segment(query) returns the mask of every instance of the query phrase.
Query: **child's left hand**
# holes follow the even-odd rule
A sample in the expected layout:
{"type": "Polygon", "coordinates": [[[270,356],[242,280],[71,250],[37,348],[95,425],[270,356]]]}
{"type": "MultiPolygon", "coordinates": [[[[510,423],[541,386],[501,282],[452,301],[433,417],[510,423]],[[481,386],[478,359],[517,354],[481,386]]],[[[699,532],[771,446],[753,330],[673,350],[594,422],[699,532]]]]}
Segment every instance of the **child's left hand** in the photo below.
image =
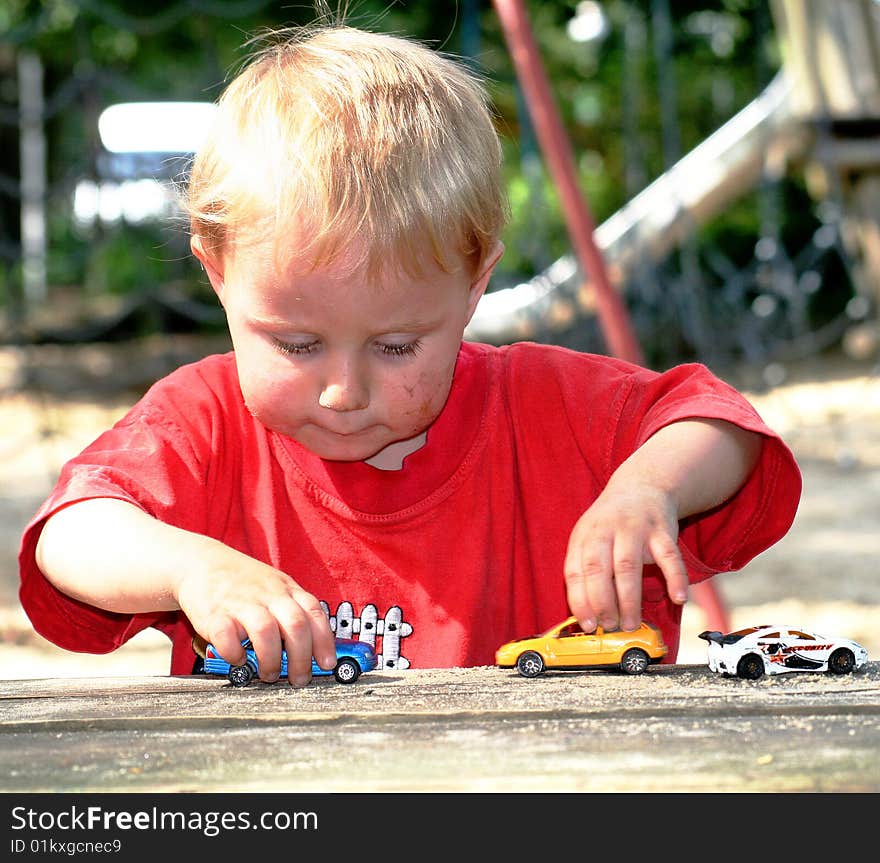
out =
{"type": "Polygon", "coordinates": [[[641,622],[642,569],[645,564],[656,563],[665,577],[669,595],[673,602],[682,604],[687,600],[688,577],[677,543],[678,533],[678,510],[671,495],[648,484],[635,484],[613,479],[591,507],[577,520],[570,537],[564,569],[569,607],[587,633],[594,630],[597,624],[608,630],[635,630],[641,622]]]}
{"type": "Polygon", "coordinates": [[[723,421],[697,418],[669,424],[654,434],[615,470],[602,493],[577,521],[570,536],[564,567],[569,608],[585,632],[593,631],[598,623],[605,629],[635,630],[641,621],[642,570],[645,564],[657,563],[665,579],[670,601],[681,605],[687,601],[688,575],[678,547],[679,519],[713,508],[728,499],[744,482],[757,461],[763,441],[760,435],[723,421]]]}

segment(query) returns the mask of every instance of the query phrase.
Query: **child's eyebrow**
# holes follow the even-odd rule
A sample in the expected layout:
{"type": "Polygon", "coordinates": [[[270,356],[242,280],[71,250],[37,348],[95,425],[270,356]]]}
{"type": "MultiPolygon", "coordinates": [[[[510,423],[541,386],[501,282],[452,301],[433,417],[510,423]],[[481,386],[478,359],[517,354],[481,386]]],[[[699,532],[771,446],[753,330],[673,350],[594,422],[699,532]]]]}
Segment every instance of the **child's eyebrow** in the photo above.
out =
{"type": "Polygon", "coordinates": [[[260,315],[251,313],[248,316],[253,324],[266,329],[277,329],[281,330],[286,329],[291,329],[291,323],[290,319],[281,317],[260,315]]]}
{"type": "MultiPolygon", "coordinates": [[[[312,328],[307,321],[293,321],[288,318],[269,315],[250,314],[250,319],[253,324],[262,328],[280,331],[294,331],[313,332],[312,328]]],[[[383,334],[419,332],[429,329],[437,325],[438,321],[426,317],[392,321],[377,330],[377,334],[383,334]]]]}

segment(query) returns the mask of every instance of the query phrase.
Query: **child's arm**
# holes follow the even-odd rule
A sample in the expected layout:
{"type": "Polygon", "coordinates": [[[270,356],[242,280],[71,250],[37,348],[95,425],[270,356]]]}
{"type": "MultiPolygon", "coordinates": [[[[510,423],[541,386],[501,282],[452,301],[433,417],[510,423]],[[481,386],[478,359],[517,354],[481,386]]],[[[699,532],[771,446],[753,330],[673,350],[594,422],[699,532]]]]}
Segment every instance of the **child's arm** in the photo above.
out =
{"type": "Polygon", "coordinates": [[[208,640],[232,665],[245,661],[241,640],[250,637],[257,655],[262,680],[278,679],[282,643],[288,653],[289,681],[302,686],[310,680],[312,654],[323,668],[332,669],[336,661],[334,642],[327,618],[317,599],[283,573],[213,539],[160,522],[133,505],[119,500],[102,498],[77,502],[53,514],[44,525],[36,550],[36,561],[46,578],[63,593],[109,611],[132,613],[182,609],[198,633],[208,640]]]}
{"type": "Polygon", "coordinates": [[[694,419],[673,423],[657,432],[617,468],[600,496],[576,523],[569,540],[564,569],[569,607],[585,631],[592,631],[598,624],[605,628],[636,629],[641,619],[642,565],[656,562],[665,578],[671,600],[682,605],[687,599],[688,577],[677,544],[680,519],[705,511],[724,502],[740,488],[754,466],[761,450],[761,436],[723,421],[694,419]]]}

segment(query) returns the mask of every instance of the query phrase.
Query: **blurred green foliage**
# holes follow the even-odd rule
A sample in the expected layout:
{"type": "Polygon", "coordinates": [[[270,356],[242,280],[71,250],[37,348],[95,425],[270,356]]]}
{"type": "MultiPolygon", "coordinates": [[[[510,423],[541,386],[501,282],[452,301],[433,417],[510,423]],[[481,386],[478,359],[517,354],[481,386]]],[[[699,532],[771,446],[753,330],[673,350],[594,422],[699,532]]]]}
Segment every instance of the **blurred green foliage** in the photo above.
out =
{"type": "MultiPolygon", "coordinates": [[[[84,292],[128,293],[170,280],[189,281],[196,293],[205,290],[204,276],[158,226],[109,225],[96,232],[76,228],[69,207],[75,182],[97,176],[100,148],[95,120],[102,109],[116,100],[213,100],[245,57],[243,42],[263,29],[305,23],[315,18],[313,3],[291,5],[263,0],[160,0],[148,3],[94,0],[6,0],[0,6],[0,33],[5,33],[6,63],[21,49],[38,53],[45,67],[52,204],[49,271],[52,284],[81,285],[84,292]]],[[[526,4],[562,119],[570,137],[583,192],[598,225],[679,157],[698,144],[759,93],[779,65],[779,53],[766,0],[603,0],[608,26],[604,37],[590,43],[574,41],[567,28],[577,11],[577,0],[529,0],[526,4]],[[673,28],[665,45],[657,28],[665,6],[673,28]]],[[[511,218],[504,239],[507,251],[495,276],[496,287],[532,277],[571,248],[556,191],[547,175],[494,7],[486,0],[359,0],[341,4],[354,25],[415,36],[442,50],[463,55],[486,77],[505,147],[511,218]]],[[[722,244],[733,260],[748,261],[760,229],[760,210],[753,195],[732,206],[723,218],[702,229],[701,236],[722,244]]],[[[0,277],[1,296],[9,297],[16,272],[9,268],[0,277]]],[[[0,90],[0,103],[14,108],[14,92],[0,90]]],[[[6,202],[5,226],[13,226],[12,203],[6,202]]],[[[808,236],[815,224],[794,225],[808,236]]]]}

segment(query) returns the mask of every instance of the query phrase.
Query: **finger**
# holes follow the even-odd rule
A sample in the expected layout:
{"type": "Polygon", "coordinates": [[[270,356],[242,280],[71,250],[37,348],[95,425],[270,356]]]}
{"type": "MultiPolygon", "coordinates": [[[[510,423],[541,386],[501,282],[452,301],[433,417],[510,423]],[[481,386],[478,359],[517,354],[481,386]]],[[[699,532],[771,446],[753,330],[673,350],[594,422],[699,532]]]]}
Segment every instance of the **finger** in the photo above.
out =
{"type": "Polygon", "coordinates": [[[641,594],[643,570],[643,562],[641,542],[637,543],[627,537],[618,537],[615,542],[613,555],[614,561],[614,582],[619,618],[614,624],[624,630],[636,630],[641,622],[641,594]]]}
{"type": "Polygon", "coordinates": [[[667,533],[661,533],[651,538],[650,543],[651,555],[663,574],[667,585],[667,591],[670,598],[675,604],[683,604],[687,601],[689,582],[686,568],[677,544],[667,533]]]}
{"type": "Polygon", "coordinates": [[[596,627],[596,615],[588,596],[585,578],[581,568],[580,549],[572,537],[570,541],[565,560],[563,574],[566,587],[566,597],[568,606],[572,614],[576,617],[581,628],[586,632],[593,632],[596,627]]]}
{"type": "Polygon", "coordinates": [[[331,670],[336,667],[337,659],[335,640],[327,615],[316,598],[309,596],[311,601],[301,600],[301,606],[308,616],[310,627],[312,646],[312,652],[318,665],[325,670],[331,670]]]}
{"type": "Polygon", "coordinates": [[[335,640],[327,614],[317,599],[306,591],[297,588],[293,594],[294,613],[289,618],[291,622],[290,637],[298,640],[302,638],[300,634],[304,618],[310,646],[309,671],[311,675],[311,657],[323,670],[332,670],[336,667],[337,659],[335,640]]]}
{"type": "Polygon", "coordinates": [[[301,687],[308,685],[312,676],[312,660],[314,649],[311,632],[309,616],[297,603],[293,603],[291,612],[286,615],[282,629],[283,638],[288,660],[288,679],[291,685],[301,687]]]}
{"type": "Polygon", "coordinates": [[[218,655],[231,665],[235,666],[244,664],[246,660],[246,654],[241,642],[244,637],[244,629],[238,621],[226,617],[223,621],[208,625],[204,629],[203,635],[212,646],[218,655]]]}
{"type": "Polygon", "coordinates": [[[315,598],[299,590],[296,595],[310,607],[305,608],[291,597],[277,602],[271,607],[281,628],[288,659],[288,677],[297,685],[304,685],[309,682],[312,672],[312,656],[324,670],[332,670],[337,663],[335,642],[326,613],[315,598]],[[308,677],[306,673],[306,659],[307,663],[308,677]]]}
{"type": "Polygon", "coordinates": [[[614,578],[614,568],[613,551],[610,545],[597,547],[584,557],[582,564],[588,595],[597,617],[597,622],[604,630],[614,630],[618,628],[619,614],[614,578]]]}
{"type": "Polygon", "coordinates": [[[243,616],[242,622],[246,629],[257,659],[259,678],[265,682],[276,682],[280,676],[282,643],[278,625],[274,617],[266,609],[261,612],[253,613],[247,617],[243,616]]]}
{"type": "Polygon", "coordinates": [[[576,543],[567,557],[565,575],[569,605],[573,613],[578,619],[582,629],[587,632],[595,630],[597,623],[606,626],[607,621],[612,623],[611,628],[616,627],[617,613],[616,600],[612,583],[612,561],[610,544],[599,542],[593,544],[586,550],[576,543]],[[578,612],[578,608],[583,610],[583,619],[578,612]]]}

